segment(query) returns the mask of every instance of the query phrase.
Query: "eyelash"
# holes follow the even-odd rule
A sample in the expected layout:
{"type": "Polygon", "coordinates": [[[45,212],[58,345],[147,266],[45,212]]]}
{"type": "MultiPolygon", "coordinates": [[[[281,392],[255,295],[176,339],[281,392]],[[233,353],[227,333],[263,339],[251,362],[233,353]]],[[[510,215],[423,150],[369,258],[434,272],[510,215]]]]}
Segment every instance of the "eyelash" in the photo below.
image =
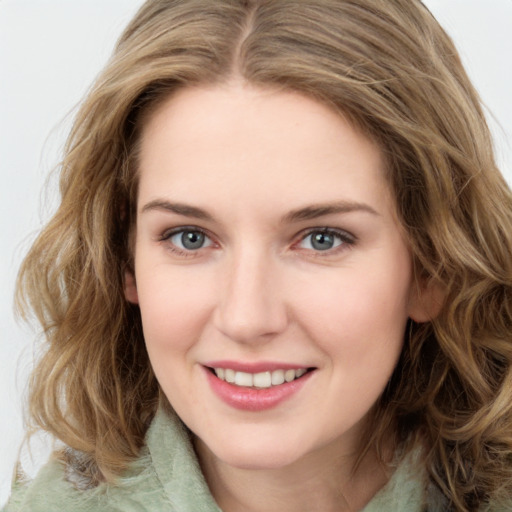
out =
{"type": "Polygon", "coordinates": [[[343,230],[339,229],[324,227],[318,227],[314,228],[310,228],[306,231],[301,233],[298,241],[293,245],[296,246],[304,242],[307,238],[314,234],[319,234],[329,236],[336,238],[340,241],[339,245],[329,249],[323,250],[317,250],[305,249],[315,257],[324,257],[336,255],[340,252],[347,250],[355,244],[357,240],[355,236],[343,230]]]}
{"type": "Polygon", "coordinates": [[[166,243],[167,247],[171,252],[176,254],[181,257],[188,258],[197,257],[199,250],[184,250],[178,247],[174,244],[170,242],[171,238],[176,235],[182,233],[189,232],[194,233],[198,233],[202,235],[209,240],[212,240],[212,237],[203,229],[196,226],[182,226],[165,231],[159,238],[160,242],[166,243]]]}
{"type": "MultiPolygon", "coordinates": [[[[341,241],[338,245],[332,248],[324,250],[304,249],[316,257],[325,257],[337,254],[348,249],[356,243],[357,238],[346,231],[339,229],[324,227],[314,227],[302,232],[295,238],[299,239],[291,245],[297,248],[302,243],[310,236],[314,234],[319,234],[327,236],[331,236],[341,241]]],[[[196,250],[184,250],[178,247],[170,241],[172,237],[178,234],[188,232],[201,234],[207,239],[211,241],[211,245],[215,244],[212,238],[206,230],[196,226],[181,226],[166,231],[159,236],[158,241],[163,243],[167,243],[167,248],[178,256],[188,258],[197,257],[200,250],[208,247],[201,247],[196,250]]]]}

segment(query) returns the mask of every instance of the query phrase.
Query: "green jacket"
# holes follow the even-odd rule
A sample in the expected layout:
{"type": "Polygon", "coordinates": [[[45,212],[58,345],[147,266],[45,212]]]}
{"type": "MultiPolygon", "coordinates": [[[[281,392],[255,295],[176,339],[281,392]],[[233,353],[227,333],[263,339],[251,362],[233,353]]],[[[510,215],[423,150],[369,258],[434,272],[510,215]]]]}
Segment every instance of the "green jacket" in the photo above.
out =
{"type": "MultiPolygon", "coordinates": [[[[221,512],[211,495],[200,469],[187,432],[178,419],[161,410],[157,414],[147,434],[147,442],[140,457],[132,464],[131,468],[115,486],[104,484],[88,490],[79,490],[65,477],[68,473],[62,462],[53,460],[43,467],[34,480],[29,482],[19,481],[15,482],[10,500],[6,506],[5,512],[203,512],[221,512]]],[[[443,507],[429,499],[430,503],[425,507],[426,494],[424,480],[413,461],[414,457],[410,457],[401,463],[386,486],[377,494],[365,508],[363,512],[441,512],[443,507]]]]}

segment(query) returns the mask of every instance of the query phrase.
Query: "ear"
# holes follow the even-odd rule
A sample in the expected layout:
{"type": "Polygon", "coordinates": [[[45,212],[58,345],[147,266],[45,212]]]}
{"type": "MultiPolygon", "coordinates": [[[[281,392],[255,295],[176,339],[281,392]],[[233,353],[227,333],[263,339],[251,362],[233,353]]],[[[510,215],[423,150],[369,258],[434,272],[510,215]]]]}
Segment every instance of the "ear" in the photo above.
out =
{"type": "Polygon", "coordinates": [[[137,289],[136,280],[133,271],[126,269],[124,275],[124,294],[127,301],[133,304],[139,304],[137,289]]]}
{"type": "Polygon", "coordinates": [[[409,317],[414,321],[418,323],[422,323],[431,321],[439,315],[445,300],[445,293],[443,288],[440,283],[435,281],[431,278],[426,277],[415,280],[412,285],[409,300],[409,317]]]}

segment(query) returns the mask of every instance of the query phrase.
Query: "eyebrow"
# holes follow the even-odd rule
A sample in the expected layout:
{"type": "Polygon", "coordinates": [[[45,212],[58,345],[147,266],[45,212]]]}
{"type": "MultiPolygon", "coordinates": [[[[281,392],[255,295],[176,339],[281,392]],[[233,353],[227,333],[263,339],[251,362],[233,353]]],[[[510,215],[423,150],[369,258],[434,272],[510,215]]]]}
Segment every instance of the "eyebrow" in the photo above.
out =
{"type": "Polygon", "coordinates": [[[143,213],[154,210],[162,210],[188,217],[196,218],[202,220],[212,221],[213,217],[206,211],[200,208],[182,203],[178,203],[170,202],[166,200],[156,199],[148,203],[141,209],[141,213],[143,213]]]}
{"type": "Polygon", "coordinates": [[[312,205],[294,210],[286,214],[282,219],[283,224],[315,219],[323,216],[337,214],[342,214],[356,212],[365,212],[377,216],[381,216],[375,209],[364,203],[345,201],[341,201],[333,203],[312,205]]]}
{"type": "MultiPolygon", "coordinates": [[[[364,203],[345,201],[341,201],[332,203],[311,205],[293,210],[283,216],[280,220],[283,224],[315,219],[326,215],[341,214],[356,212],[363,212],[378,216],[380,215],[375,209],[364,203]]],[[[186,204],[173,202],[161,199],[157,199],[151,201],[142,207],[141,213],[156,210],[161,210],[192,218],[209,221],[214,221],[214,217],[205,210],[201,208],[186,204]]]]}

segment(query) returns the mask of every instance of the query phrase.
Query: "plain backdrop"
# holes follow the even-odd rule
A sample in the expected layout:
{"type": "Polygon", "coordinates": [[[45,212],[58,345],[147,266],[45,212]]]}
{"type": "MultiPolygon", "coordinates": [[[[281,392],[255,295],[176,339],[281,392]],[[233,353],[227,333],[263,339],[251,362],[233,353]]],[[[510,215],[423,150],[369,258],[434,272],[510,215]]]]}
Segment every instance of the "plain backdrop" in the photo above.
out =
{"type": "MultiPolygon", "coordinates": [[[[58,200],[54,176],[43,193],[47,177],[57,164],[74,109],[107,59],[120,32],[141,4],[142,0],[0,0],[0,326],[0,508],[8,497],[13,466],[23,434],[22,403],[28,374],[33,359],[32,346],[36,333],[27,327],[17,324],[13,314],[12,299],[15,276],[21,260],[35,234],[52,212],[58,200]]],[[[512,36],[512,0],[425,0],[427,5],[456,42],[468,70],[488,110],[488,117],[495,138],[498,160],[508,181],[512,183],[512,36]]],[[[36,463],[45,457],[44,440],[41,447],[34,449],[36,463]]]]}

